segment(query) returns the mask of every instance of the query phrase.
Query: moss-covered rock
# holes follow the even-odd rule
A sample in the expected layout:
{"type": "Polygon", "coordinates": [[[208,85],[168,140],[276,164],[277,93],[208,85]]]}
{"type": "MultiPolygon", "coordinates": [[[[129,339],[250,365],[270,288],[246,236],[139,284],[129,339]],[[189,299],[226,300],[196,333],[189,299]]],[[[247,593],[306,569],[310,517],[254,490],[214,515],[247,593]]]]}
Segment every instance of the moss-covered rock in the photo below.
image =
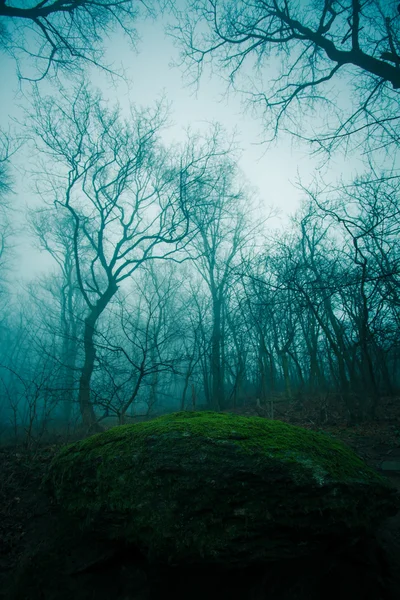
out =
{"type": "Polygon", "coordinates": [[[383,477],[370,468],[349,448],[327,436],[277,421],[209,412],[179,412],[142,423],[118,427],[65,447],[52,462],[46,483],[57,501],[67,512],[81,518],[82,527],[102,532],[109,539],[123,539],[136,545],[151,559],[180,563],[201,561],[241,565],[310,553],[327,537],[353,534],[372,527],[385,517],[397,513],[400,498],[383,477]]]}

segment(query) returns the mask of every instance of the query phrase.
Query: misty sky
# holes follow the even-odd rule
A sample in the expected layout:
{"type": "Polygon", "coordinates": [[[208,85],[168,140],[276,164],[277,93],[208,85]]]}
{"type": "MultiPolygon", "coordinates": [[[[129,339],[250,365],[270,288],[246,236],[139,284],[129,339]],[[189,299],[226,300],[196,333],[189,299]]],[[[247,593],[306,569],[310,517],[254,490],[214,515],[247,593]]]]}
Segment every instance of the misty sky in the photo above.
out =
{"type": "MultiPolygon", "coordinates": [[[[256,187],[267,212],[267,207],[272,204],[281,210],[283,223],[286,215],[297,209],[302,193],[293,186],[299,174],[304,184],[309,184],[316,176],[324,178],[325,182],[336,181],[341,174],[349,178],[361,170],[361,163],[355,158],[349,160],[337,155],[328,163],[323,159],[309,156],[309,147],[294,145],[291,137],[282,135],[273,147],[267,148],[259,143],[263,140],[263,129],[261,120],[244,113],[240,97],[231,93],[229,97],[225,96],[226,84],[217,77],[208,74],[200,81],[200,88],[196,96],[194,89],[188,87],[180,69],[171,66],[171,62],[178,57],[178,50],[174,48],[173,41],[165,35],[163,20],[138,22],[137,27],[141,39],[136,54],[120,33],[107,42],[107,61],[114,63],[115,68],[123,66],[130,85],[121,82],[114,87],[105,74],[93,69],[87,73],[93,85],[101,89],[104,96],[112,102],[118,101],[123,108],[129,101],[143,105],[150,105],[163,94],[172,105],[172,117],[173,125],[164,136],[166,143],[183,139],[184,129],[190,125],[193,130],[206,128],[206,122],[218,121],[224,126],[228,134],[237,131],[236,139],[243,150],[240,166],[251,185],[256,187]]],[[[20,105],[24,105],[27,101],[18,91],[18,83],[14,61],[2,53],[0,57],[0,126],[7,129],[13,118],[21,115],[20,105]]],[[[16,193],[12,200],[21,210],[21,220],[24,206],[36,201],[33,191],[32,183],[23,170],[29,161],[26,150],[22,149],[12,160],[16,168],[16,193]]],[[[20,273],[25,279],[35,275],[49,264],[49,259],[33,250],[30,244],[21,237],[19,249],[19,261],[20,273]]],[[[57,91],[46,82],[40,85],[46,92],[53,93],[57,91]]],[[[341,99],[346,101],[346,87],[341,90],[341,99]]],[[[24,89],[27,93],[30,89],[25,85],[24,89]]]]}

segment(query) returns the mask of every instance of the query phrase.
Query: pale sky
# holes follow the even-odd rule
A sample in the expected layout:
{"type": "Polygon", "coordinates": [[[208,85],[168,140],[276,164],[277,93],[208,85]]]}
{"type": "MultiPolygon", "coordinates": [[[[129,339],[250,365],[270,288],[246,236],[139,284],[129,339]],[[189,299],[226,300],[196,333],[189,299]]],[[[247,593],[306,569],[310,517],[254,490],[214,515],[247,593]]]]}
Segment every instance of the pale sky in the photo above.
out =
{"type": "MultiPolygon", "coordinates": [[[[180,70],[170,64],[179,55],[171,39],[165,35],[163,21],[138,21],[138,31],[141,38],[137,54],[130,49],[127,42],[119,35],[115,35],[107,44],[107,60],[114,63],[117,69],[122,63],[129,81],[129,87],[122,83],[115,89],[105,75],[92,69],[90,78],[94,86],[100,88],[105,96],[112,102],[117,100],[123,108],[130,102],[151,106],[163,93],[172,105],[171,120],[175,123],[164,136],[166,143],[182,139],[184,129],[189,126],[193,130],[204,129],[204,122],[219,121],[230,135],[236,129],[238,142],[243,151],[239,164],[252,187],[258,188],[259,195],[266,208],[272,204],[281,210],[283,217],[293,212],[299,205],[302,193],[293,186],[299,174],[304,184],[310,183],[319,172],[327,182],[336,180],[342,174],[350,178],[360,167],[360,163],[355,159],[351,161],[334,157],[329,163],[321,164],[321,158],[310,157],[307,145],[293,147],[293,140],[288,136],[282,136],[274,146],[268,149],[260,144],[263,131],[261,120],[243,112],[240,97],[231,93],[229,97],[223,96],[227,86],[216,76],[202,78],[197,96],[185,83],[180,70]]],[[[25,100],[18,92],[18,84],[14,61],[0,53],[0,126],[6,128],[20,113],[19,104],[24,104],[25,100]]],[[[19,251],[20,257],[19,261],[20,274],[26,280],[44,269],[48,263],[48,259],[37,252],[21,237],[19,251]]],[[[34,201],[32,182],[21,173],[17,177],[15,204],[21,207],[34,201]]],[[[12,162],[22,167],[29,159],[23,148],[12,162]]],[[[46,83],[41,86],[47,91],[51,87],[46,83]]]]}

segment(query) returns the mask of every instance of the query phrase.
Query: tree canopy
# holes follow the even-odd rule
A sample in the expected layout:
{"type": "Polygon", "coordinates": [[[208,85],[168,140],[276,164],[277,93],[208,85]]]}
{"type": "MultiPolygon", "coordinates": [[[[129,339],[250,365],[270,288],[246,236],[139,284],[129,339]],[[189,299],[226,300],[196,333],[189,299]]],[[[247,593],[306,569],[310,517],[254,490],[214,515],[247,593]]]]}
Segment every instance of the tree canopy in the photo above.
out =
{"type": "Polygon", "coordinates": [[[0,0],[0,46],[16,60],[19,79],[38,81],[62,71],[72,73],[76,72],[85,64],[89,63],[110,71],[110,67],[104,61],[104,50],[105,40],[114,30],[119,29],[134,43],[136,38],[135,21],[140,13],[152,14],[152,4],[138,0],[44,0],[25,3],[25,7],[13,0],[0,0]]]}
{"type": "Polygon", "coordinates": [[[189,0],[189,10],[178,15],[178,25],[170,29],[181,49],[182,61],[187,65],[195,79],[199,77],[205,64],[210,61],[219,72],[227,74],[230,83],[247,95],[251,104],[261,108],[265,121],[265,137],[273,140],[280,130],[284,129],[311,142],[317,150],[331,151],[344,143],[361,144],[370,155],[373,150],[391,149],[395,153],[399,139],[399,120],[398,107],[400,83],[400,12],[396,1],[371,0],[189,0]],[[350,92],[343,101],[343,82],[350,87],[350,92]],[[254,75],[248,78],[249,64],[254,75]]]}

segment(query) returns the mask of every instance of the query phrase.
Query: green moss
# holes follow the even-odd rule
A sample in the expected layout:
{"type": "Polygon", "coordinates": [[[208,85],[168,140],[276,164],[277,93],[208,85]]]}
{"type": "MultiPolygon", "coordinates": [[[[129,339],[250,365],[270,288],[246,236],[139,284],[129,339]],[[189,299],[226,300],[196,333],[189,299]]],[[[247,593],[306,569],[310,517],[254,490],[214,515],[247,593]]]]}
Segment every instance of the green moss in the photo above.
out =
{"type": "Polygon", "coordinates": [[[200,451],[204,444],[204,440],[223,445],[232,444],[239,451],[251,454],[256,454],[265,460],[278,458],[297,467],[299,473],[312,471],[320,482],[326,478],[331,480],[342,481],[348,478],[361,480],[366,482],[385,481],[382,477],[364,463],[350,448],[326,435],[274,420],[269,420],[259,417],[243,417],[232,414],[205,412],[182,412],[174,413],[143,423],[114,427],[106,432],[92,436],[78,443],[66,447],[62,452],[65,457],[84,451],[103,456],[109,451],[115,453],[116,448],[122,450],[132,445],[139,448],[153,435],[157,436],[157,442],[167,450],[177,441],[174,435],[187,437],[192,452],[200,451]]]}
{"type": "MultiPolygon", "coordinates": [[[[222,558],[226,553],[231,556],[233,547],[240,548],[239,554],[264,559],[270,553],[276,555],[276,530],[284,528],[310,529],[324,531],[341,526],[360,526],[370,521],[380,510],[384,513],[390,502],[386,497],[389,487],[385,480],[362,461],[351,449],[327,436],[277,421],[210,412],[181,412],[167,415],[148,422],[118,427],[63,448],[51,465],[47,481],[58,502],[71,513],[80,515],[87,527],[95,522],[107,529],[107,535],[124,538],[143,546],[149,554],[177,557],[199,555],[222,558]],[[261,532],[265,534],[260,544],[261,532]]],[[[280,546],[287,548],[288,540],[285,536],[280,546]]]]}

